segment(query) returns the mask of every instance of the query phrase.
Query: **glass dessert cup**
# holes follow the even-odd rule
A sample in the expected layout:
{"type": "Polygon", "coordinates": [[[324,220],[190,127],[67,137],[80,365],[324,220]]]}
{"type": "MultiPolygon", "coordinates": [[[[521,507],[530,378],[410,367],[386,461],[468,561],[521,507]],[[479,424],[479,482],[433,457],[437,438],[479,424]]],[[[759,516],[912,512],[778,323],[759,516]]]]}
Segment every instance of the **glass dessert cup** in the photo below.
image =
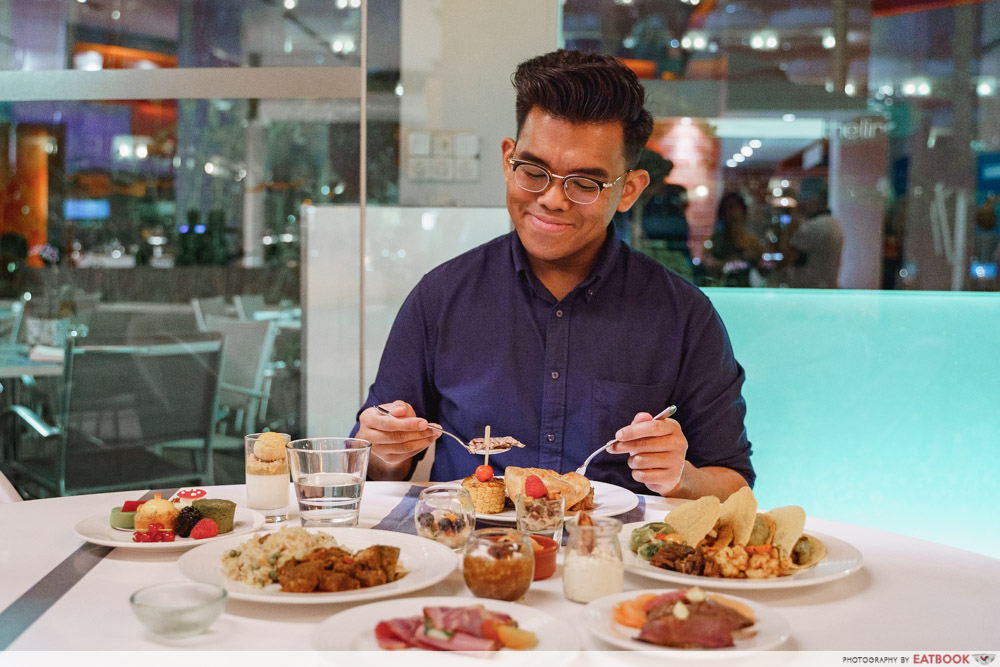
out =
{"type": "Polygon", "coordinates": [[[452,485],[436,485],[424,489],[420,494],[414,510],[414,521],[417,535],[434,540],[456,550],[463,549],[475,528],[475,510],[470,493],[464,488],[452,485]]]}
{"type": "Polygon", "coordinates": [[[534,550],[527,535],[517,530],[506,528],[487,528],[474,531],[464,549],[463,574],[467,586],[475,596],[508,601],[516,601],[523,597],[530,587],[534,574],[534,550]]]}

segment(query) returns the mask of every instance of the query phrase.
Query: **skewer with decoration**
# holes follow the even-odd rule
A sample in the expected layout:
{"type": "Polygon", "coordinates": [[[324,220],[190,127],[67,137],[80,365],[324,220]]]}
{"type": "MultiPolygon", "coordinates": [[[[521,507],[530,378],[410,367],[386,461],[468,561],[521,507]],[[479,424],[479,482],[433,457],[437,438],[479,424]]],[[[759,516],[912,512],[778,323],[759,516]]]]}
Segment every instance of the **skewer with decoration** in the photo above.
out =
{"type": "Polygon", "coordinates": [[[491,446],[490,437],[490,427],[488,424],[485,428],[484,444],[485,456],[483,465],[477,467],[475,474],[476,479],[481,482],[486,482],[493,478],[494,472],[491,466],[489,466],[489,454],[491,446]]]}

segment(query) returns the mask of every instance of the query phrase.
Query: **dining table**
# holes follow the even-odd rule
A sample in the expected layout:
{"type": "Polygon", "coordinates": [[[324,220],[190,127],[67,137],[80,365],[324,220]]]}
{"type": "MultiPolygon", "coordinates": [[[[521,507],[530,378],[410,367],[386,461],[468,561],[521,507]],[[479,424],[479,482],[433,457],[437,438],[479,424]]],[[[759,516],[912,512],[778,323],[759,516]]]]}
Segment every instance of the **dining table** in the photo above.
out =
{"type": "MultiPolygon", "coordinates": [[[[185,639],[166,639],[149,633],[131,612],[129,598],[137,589],[161,582],[186,581],[177,564],[186,551],[152,551],[92,544],[75,534],[75,526],[88,517],[106,515],[123,501],[151,497],[151,489],[22,501],[0,505],[0,647],[6,651],[65,650],[132,651],[269,651],[317,649],[317,627],[331,616],[364,603],[276,604],[229,597],[222,614],[207,632],[185,639]]],[[[827,535],[856,549],[863,559],[851,574],[810,586],[722,591],[768,607],[788,621],[789,636],[776,650],[787,652],[887,652],[981,651],[999,647],[996,606],[1000,583],[1000,560],[934,542],[840,522],[836,518],[808,516],[805,530],[827,535]]],[[[587,630],[584,605],[568,601],[563,594],[561,553],[554,576],[534,583],[519,603],[557,618],[578,643],[581,661],[588,655],[630,656],[587,630]]],[[[358,528],[407,527],[420,483],[368,481],[364,486],[358,528]]],[[[404,598],[431,596],[453,598],[456,605],[480,602],[466,587],[460,565],[438,583],[400,596],[404,598]]],[[[683,501],[641,494],[629,518],[657,522],[683,501]]],[[[679,586],[626,571],[624,590],[671,589],[679,586]]],[[[246,501],[244,485],[205,486],[209,497],[229,499],[242,508],[246,501]]],[[[260,531],[275,530],[278,525],[301,525],[293,503],[291,518],[283,524],[264,524],[260,531]]],[[[165,498],[176,490],[161,489],[165,498]]]]}

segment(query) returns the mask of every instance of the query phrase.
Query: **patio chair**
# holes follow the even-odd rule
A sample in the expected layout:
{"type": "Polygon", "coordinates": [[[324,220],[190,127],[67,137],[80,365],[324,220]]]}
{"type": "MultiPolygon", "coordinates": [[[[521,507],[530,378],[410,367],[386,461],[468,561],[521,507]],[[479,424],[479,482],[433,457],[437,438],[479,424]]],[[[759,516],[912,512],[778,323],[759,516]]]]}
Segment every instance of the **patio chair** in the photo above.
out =
{"type": "Polygon", "coordinates": [[[60,406],[56,423],[51,425],[25,406],[15,405],[8,409],[25,435],[16,450],[7,443],[8,471],[21,486],[35,484],[43,494],[67,495],[139,488],[155,488],[173,484],[214,484],[210,444],[217,401],[223,345],[222,337],[216,333],[153,335],[121,344],[86,344],[86,339],[67,336],[60,406]],[[170,447],[180,445],[199,450],[201,456],[177,456],[170,447]]]}
{"type": "Polygon", "coordinates": [[[265,297],[259,294],[245,294],[233,296],[233,302],[238,318],[242,320],[253,320],[256,312],[264,310],[266,306],[265,297]]]}
{"type": "Polygon", "coordinates": [[[219,411],[232,417],[233,432],[239,436],[256,431],[258,423],[264,416],[270,391],[270,367],[278,328],[274,323],[237,320],[230,318],[209,315],[205,318],[207,331],[218,332],[224,336],[225,342],[219,398],[219,411]]]}
{"type": "Polygon", "coordinates": [[[20,494],[7,478],[1,470],[0,472],[0,503],[9,503],[22,501],[23,499],[20,494]]]}
{"type": "Polygon", "coordinates": [[[215,296],[217,297],[199,298],[191,298],[191,304],[193,308],[199,332],[206,330],[206,317],[210,315],[223,317],[228,316],[228,308],[224,296],[215,296]]]}

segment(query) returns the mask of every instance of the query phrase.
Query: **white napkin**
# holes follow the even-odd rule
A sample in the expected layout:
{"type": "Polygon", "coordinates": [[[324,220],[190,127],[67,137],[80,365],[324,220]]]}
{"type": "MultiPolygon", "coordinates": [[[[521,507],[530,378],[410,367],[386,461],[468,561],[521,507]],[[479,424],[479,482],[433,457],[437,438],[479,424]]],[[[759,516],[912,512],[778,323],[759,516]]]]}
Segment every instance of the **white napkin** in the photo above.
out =
{"type": "Polygon", "coordinates": [[[64,358],[64,348],[44,345],[34,345],[29,352],[29,360],[36,362],[62,362],[64,358]]]}

